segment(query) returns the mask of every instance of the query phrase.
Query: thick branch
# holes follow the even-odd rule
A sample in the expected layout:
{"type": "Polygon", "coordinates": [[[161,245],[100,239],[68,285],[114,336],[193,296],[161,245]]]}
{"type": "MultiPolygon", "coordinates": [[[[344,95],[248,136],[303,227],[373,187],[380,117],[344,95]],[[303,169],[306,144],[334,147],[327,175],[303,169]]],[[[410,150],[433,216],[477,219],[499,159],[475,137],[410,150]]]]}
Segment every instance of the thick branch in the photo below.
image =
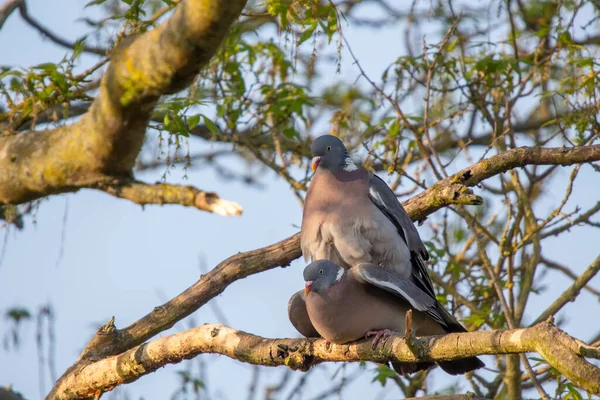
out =
{"type": "Polygon", "coordinates": [[[305,371],[318,363],[346,361],[372,361],[382,363],[389,361],[409,362],[422,361],[441,361],[488,354],[509,354],[536,352],[575,384],[592,394],[600,394],[600,369],[587,361],[578,353],[579,342],[547,321],[530,328],[500,331],[477,332],[425,337],[418,340],[418,357],[413,353],[403,338],[397,335],[390,338],[383,345],[373,349],[369,340],[347,345],[327,344],[323,339],[267,339],[230,328],[223,325],[205,325],[155,340],[133,348],[119,355],[82,364],[63,378],[46,399],[76,399],[92,397],[124,383],[132,382],[149,373],[167,364],[174,363],[205,353],[221,354],[240,361],[263,366],[284,366],[305,371]]]}
{"type": "Polygon", "coordinates": [[[111,62],[102,79],[99,93],[86,114],[74,124],[51,130],[30,132],[0,137],[0,204],[19,204],[52,194],[68,192],[97,176],[128,176],[143,143],[147,125],[156,102],[161,95],[177,92],[190,83],[200,68],[209,61],[225,36],[231,23],[236,19],[245,4],[246,0],[186,0],[178,6],[169,20],[155,29],[135,38],[128,38],[111,54],[111,62]]]}
{"type": "Polygon", "coordinates": [[[417,214],[414,219],[419,220],[443,207],[453,204],[476,204],[469,201],[476,201],[473,194],[467,187],[472,187],[489,178],[515,168],[531,165],[569,165],[593,162],[600,160],[600,145],[592,145],[568,148],[564,147],[556,148],[528,147],[521,147],[509,150],[474,164],[445,179],[439,181],[428,189],[411,199],[406,204],[407,208],[412,202],[417,202],[422,206],[418,207],[423,215],[417,214]]]}

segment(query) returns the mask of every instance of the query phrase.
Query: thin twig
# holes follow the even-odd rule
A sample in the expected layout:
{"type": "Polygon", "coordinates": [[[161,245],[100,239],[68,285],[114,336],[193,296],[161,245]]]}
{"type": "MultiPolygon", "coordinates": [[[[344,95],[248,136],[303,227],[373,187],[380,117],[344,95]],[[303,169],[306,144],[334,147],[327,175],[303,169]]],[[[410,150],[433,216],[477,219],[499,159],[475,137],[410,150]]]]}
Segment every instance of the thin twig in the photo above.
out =
{"type": "MultiPolygon", "coordinates": [[[[444,178],[448,176],[443,163],[441,161],[433,145],[429,132],[429,114],[430,104],[431,84],[434,74],[436,65],[441,54],[449,40],[451,35],[455,32],[457,26],[460,20],[459,16],[448,30],[439,46],[439,49],[434,56],[433,61],[428,65],[427,73],[425,95],[425,105],[423,119],[423,131],[428,143],[428,147],[435,158],[442,171],[444,178]]],[[[425,59],[426,55],[426,46],[424,42],[423,58],[425,59]]],[[[437,176],[438,180],[442,178],[441,176],[437,176]]],[[[437,174],[436,170],[432,171],[437,174]]]]}
{"type": "Polygon", "coordinates": [[[532,325],[545,320],[549,317],[555,315],[565,305],[576,298],[582,289],[600,270],[600,254],[576,280],[572,285],[568,288],[530,325],[532,325]]]}
{"type": "MultiPolygon", "coordinates": [[[[19,4],[19,10],[22,17],[27,23],[37,30],[44,36],[48,38],[57,44],[63,47],[73,50],[76,44],[68,41],[59,37],[40,24],[39,22],[29,15],[25,1],[19,4]]],[[[86,45],[81,50],[85,52],[103,56],[107,54],[107,49],[86,45]]]]}
{"type": "Polygon", "coordinates": [[[360,75],[365,78],[370,85],[375,89],[375,91],[389,101],[398,116],[402,121],[406,127],[412,131],[415,137],[415,141],[419,147],[424,157],[436,175],[436,176],[440,176],[427,150],[420,139],[418,132],[412,125],[396,101],[375,84],[375,82],[371,80],[363,69],[354,53],[353,52],[350,45],[345,36],[342,36],[354,63],[360,71],[360,75]]]}
{"type": "MultiPolygon", "coordinates": [[[[506,300],[498,278],[488,257],[483,243],[473,222],[474,218],[471,222],[471,230],[476,237],[478,250],[484,266],[490,278],[495,289],[508,325],[510,329],[515,329],[515,324],[513,316],[510,312],[510,308],[506,300]]],[[[531,380],[541,397],[545,400],[550,400],[550,396],[545,391],[541,385],[537,381],[536,376],[531,367],[528,360],[524,354],[521,354],[521,360],[531,380]]]]}
{"type": "MultiPolygon", "coordinates": [[[[572,271],[572,270],[567,267],[556,262],[542,257],[540,261],[542,263],[548,268],[560,271],[572,279],[577,280],[579,276],[572,271]]],[[[589,285],[587,285],[582,288],[588,291],[594,295],[600,297],[600,291],[594,288],[589,285]]]]}

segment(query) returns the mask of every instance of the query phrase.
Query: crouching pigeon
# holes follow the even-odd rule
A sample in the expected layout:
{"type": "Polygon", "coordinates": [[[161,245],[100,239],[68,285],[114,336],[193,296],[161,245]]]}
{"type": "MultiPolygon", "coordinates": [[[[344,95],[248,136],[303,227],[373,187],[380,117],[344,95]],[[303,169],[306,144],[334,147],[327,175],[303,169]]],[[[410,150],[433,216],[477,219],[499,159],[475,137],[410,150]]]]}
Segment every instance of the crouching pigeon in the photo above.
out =
{"type": "Polygon", "coordinates": [[[306,306],[304,289],[293,294],[288,303],[288,312],[289,320],[297,331],[305,337],[309,338],[312,337],[320,337],[319,333],[317,332],[309,318],[306,306]]]}
{"type": "MultiPolygon", "coordinates": [[[[410,280],[401,278],[392,272],[375,264],[365,263],[346,269],[327,260],[318,260],[308,265],[304,271],[306,312],[315,331],[328,341],[338,344],[348,343],[375,334],[375,342],[383,334],[394,332],[405,333],[405,316],[409,308],[413,310],[413,330],[417,336],[438,335],[454,332],[466,332],[465,328],[444,309],[442,305],[410,280]]],[[[452,375],[462,374],[483,367],[484,363],[475,356],[458,360],[439,362],[440,367],[446,372],[452,375]]],[[[402,375],[431,367],[434,363],[393,363],[394,369],[402,375]]],[[[302,303],[296,303],[296,316],[302,303]]],[[[295,295],[297,301],[303,300],[295,295]]],[[[311,330],[305,325],[304,330],[311,330]]]]}

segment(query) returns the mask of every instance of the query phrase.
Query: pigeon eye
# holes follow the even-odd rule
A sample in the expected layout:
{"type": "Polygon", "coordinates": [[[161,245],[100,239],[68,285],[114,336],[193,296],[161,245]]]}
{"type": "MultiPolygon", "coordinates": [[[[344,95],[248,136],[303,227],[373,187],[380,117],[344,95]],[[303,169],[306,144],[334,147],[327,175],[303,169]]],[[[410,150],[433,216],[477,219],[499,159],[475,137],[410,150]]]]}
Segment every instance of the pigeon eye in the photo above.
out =
{"type": "Polygon", "coordinates": [[[327,150],[326,148],[327,151],[331,151],[331,146],[327,146],[327,150]]]}
{"type": "Polygon", "coordinates": [[[323,272],[323,269],[320,269],[319,272],[319,274],[323,274],[324,270],[323,272]]]}

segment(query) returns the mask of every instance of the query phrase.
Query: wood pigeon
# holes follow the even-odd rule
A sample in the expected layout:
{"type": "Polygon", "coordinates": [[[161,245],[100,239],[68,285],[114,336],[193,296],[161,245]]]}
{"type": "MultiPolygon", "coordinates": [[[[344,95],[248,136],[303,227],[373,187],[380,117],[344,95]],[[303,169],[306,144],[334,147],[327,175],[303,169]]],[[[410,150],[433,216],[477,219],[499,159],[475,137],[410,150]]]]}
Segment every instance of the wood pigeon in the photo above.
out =
{"type": "MultiPolygon", "coordinates": [[[[466,332],[465,328],[453,317],[448,313],[438,301],[420,288],[411,280],[400,278],[394,272],[371,263],[361,263],[348,270],[328,260],[316,260],[304,269],[306,311],[315,330],[328,341],[338,344],[348,343],[369,336],[375,335],[374,344],[382,334],[386,335],[392,332],[405,333],[405,316],[408,309],[413,309],[413,330],[417,336],[440,335],[452,332],[466,332]]],[[[475,356],[458,360],[439,362],[440,367],[446,372],[452,375],[462,374],[483,367],[484,363],[475,356]]],[[[402,375],[431,367],[434,363],[392,363],[395,370],[402,375]]]]}
{"type": "Polygon", "coordinates": [[[310,320],[307,311],[305,301],[305,295],[304,290],[300,290],[292,295],[288,303],[288,313],[289,319],[292,324],[299,333],[308,338],[315,337],[320,337],[319,333],[316,330],[310,320]]]}
{"type": "Polygon", "coordinates": [[[383,180],[377,176],[354,164],[341,140],[331,135],[324,135],[314,140],[311,147],[312,158],[312,168],[315,173],[306,195],[301,228],[301,247],[305,260],[314,260],[326,259],[347,268],[360,263],[372,263],[394,270],[398,277],[411,280],[423,291],[431,297],[435,298],[432,284],[424,262],[430,258],[412,221],[392,191],[383,180]]]}

